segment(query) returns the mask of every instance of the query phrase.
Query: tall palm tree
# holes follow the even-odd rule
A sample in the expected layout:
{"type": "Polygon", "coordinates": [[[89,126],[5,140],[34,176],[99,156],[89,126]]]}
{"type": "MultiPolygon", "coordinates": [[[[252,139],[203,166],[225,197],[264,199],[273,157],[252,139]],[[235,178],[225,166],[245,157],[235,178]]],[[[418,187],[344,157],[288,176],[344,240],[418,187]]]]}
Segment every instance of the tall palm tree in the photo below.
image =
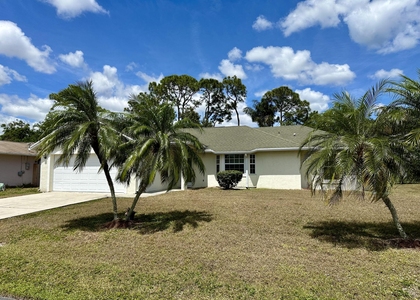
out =
{"type": "Polygon", "coordinates": [[[353,98],[348,92],[343,92],[334,95],[335,100],[329,120],[337,130],[333,132],[315,131],[309,135],[301,147],[301,152],[306,147],[311,147],[302,167],[306,169],[306,174],[311,180],[311,186],[313,194],[320,189],[331,205],[343,198],[346,187],[350,182],[355,185],[352,192],[364,197],[367,195],[373,201],[383,201],[390,211],[397,230],[402,238],[408,238],[398,219],[397,212],[389,197],[392,187],[404,174],[400,152],[403,148],[401,144],[391,136],[385,132],[383,128],[384,120],[377,109],[377,99],[385,90],[387,82],[383,80],[358,99],[353,98]]]}
{"type": "Polygon", "coordinates": [[[74,154],[75,158],[73,169],[82,171],[90,155],[91,148],[97,156],[100,163],[100,170],[103,170],[110,190],[112,200],[114,219],[118,219],[117,208],[114,185],[110,173],[110,166],[108,162],[108,152],[114,147],[118,137],[118,132],[111,125],[110,112],[99,106],[95,92],[92,85],[92,80],[71,85],[57,93],[51,94],[49,98],[55,101],[48,115],[44,134],[39,146],[39,156],[46,155],[59,148],[63,152],[56,163],[68,166],[74,154]]]}
{"type": "Polygon", "coordinates": [[[154,182],[156,175],[160,173],[162,183],[166,183],[168,192],[181,180],[190,181],[195,181],[195,167],[204,175],[204,165],[199,155],[205,148],[194,135],[180,129],[185,128],[200,127],[185,118],[174,123],[175,113],[172,105],[167,103],[157,104],[153,98],[148,100],[144,95],[140,97],[132,96],[129,102],[130,107],[127,109],[125,133],[132,138],[121,146],[119,151],[122,155],[115,160],[119,165],[119,180],[129,183],[132,174],[139,180],[139,186],[127,215],[130,219],[142,193],[154,182]]]}

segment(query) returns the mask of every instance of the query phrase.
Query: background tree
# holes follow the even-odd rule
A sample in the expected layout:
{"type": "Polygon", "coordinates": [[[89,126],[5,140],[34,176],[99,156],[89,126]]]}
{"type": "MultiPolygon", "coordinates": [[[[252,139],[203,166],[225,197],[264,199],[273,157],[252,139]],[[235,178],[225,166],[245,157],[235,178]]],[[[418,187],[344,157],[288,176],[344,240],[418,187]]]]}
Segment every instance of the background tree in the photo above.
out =
{"type": "Polygon", "coordinates": [[[16,120],[9,123],[4,123],[0,125],[3,131],[3,132],[0,136],[0,140],[16,142],[36,142],[39,138],[39,133],[35,124],[31,129],[30,124],[21,120],[16,120]]]}
{"type": "Polygon", "coordinates": [[[259,127],[270,127],[274,126],[275,120],[275,116],[276,108],[272,101],[270,101],[267,99],[262,99],[261,101],[253,100],[253,107],[248,107],[244,108],[244,112],[251,117],[252,121],[257,123],[259,127]]]}
{"type": "Polygon", "coordinates": [[[205,109],[203,118],[201,123],[204,127],[213,126],[218,123],[221,123],[226,120],[229,121],[231,120],[231,112],[227,103],[226,98],[223,92],[224,87],[222,83],[215,79],[208,78],[204,78],[199,81],[201,95],[200,99],[201,103],[205,105],[205,109]]]}
{"type": "Polygon", "coordinates": [[[241,79],[235,76],[232,77],[228,76],[223,79],[224,91],[227,102],[228,108],[235,111],[237,118],[237,125],[240,126],[240,119],[238,109],[238,104],[246,101],[245,100],[247,95],[247,91],[245,86],[242,82],[241,79]]]}
{"type": "Polygon", "coordinates": [[[277,116],[276,121],[281,125],[303,124],[309,116],[310,110],[309,106],[309,102],[300,99],[299,95],[286,86],[282,86],[267,92],[263,95],[262,100],[267,101],[273,103],[276,108],[276,112],[277,116]]]}
{"type": "Polygon", "coordinates": [[[199,127],[199,125],[193,123],[188,119],[184,119],[174,123],[175,115],[173,107],[168,103],[156,105],[153,100],[148,102],[146,98],[138,99],[131,97],[131,103],[138,101],[136,105],[131,105],[133,109],[126,116],[126,125],[124,133],[133,138],[122,144],[118,151],[124,155],[116,158],[116,161],[119,165],[119,178],[123,181],[129,183],[132,174],[136,176],[139,180],[139,186],[127,215],[131,217],[141,195],[145,192],[146,188],[152,184],[159,172],[162,182],[167,184],[167,190],[172,189],[181,179],[181,173],[185,182],[195,181],[195,167],[204,175],[204,165],[199,155],[204,149],[204,146],[199,142],[198,138],[180,129],[190,127],[199,127]]]}
{"type": "Polygon", "coordinates": [[[199,88],[198,83],[196,79],[188,75],[173,75],[164,77],[159,83],[151,83],[149,86],[149,90],[152,95],[157,98],[164,102],[170,103],[176,108],[177,114],[177,119],[181,121],[183,114],[184,116],[188,109],[195,109],[200,103],[199,101],[194,99],[194,95],[198,92],[199,88]]]}
{"type": "Polygon", "coordinates": [[[260,102],[253,100],[253,107],[248,107],[244,109],[244,112],[250,116],[254,122],[257,122],[260,127],[265,126],[272,126],[276,123],[283,125],[302,125],[306,123],[311,115],[311,110],[308,101],[300,99],[299,95],[287,87],[283,86],[269,91],[264,94],[260,102]]]}
{"type": "Polygon", "coordinates": [[[402,238],[408,238],[398,219],[397,212],[389,197],[392,187],[404,174],[403,166],[400,152],[405,150],[401,144],[388,134],[384,134],[382,127],[387,120],[380,115],[375,118],[372,117],[377,106],[377,100],[384,90],[387,81],[381,81],[378,85],[367,92],[360,99],[355,99],[346,92],[334,94],[335,101],[330,121],[334,128],[341,128],[338,132],[316,131],[308,137],[300,148],[311,147],[304,164],[306,174],[311,181],[312,192],[319,190],[323,191],[329,202],[334,203],[343,198],[346,182],[350,181],[356,183],[355,192],[358,191],[362,197],[365,197],[365,191],[369,191],[368,195],[372,201],[383,201],[390,211],[395,225],[402,238]],[[331,188],[331,182],[337,182],[331,194],[327,196],[325,187],[331,188]]]}
{"type": "Polygon", "coordinates": [[[100,170],[103,170],[109,186],[112,200],[114,219],[118,219],[117,205],[114,186],[110,173],[110,167],[108,161],[110,150],[116,147],[119,143],[119,135],[112,125],[112,120],[110,112],[99,106],[96,95],[93,89],[91,80],[71,85],[56,94],[51,94],[49,98],[55,101],[47,117],[48,122],[46,123],[44,135],[39,145],[38,152],[39,156],[47,155],[58,148],[63,151],[56,163],[68,166],[73,155],[75,155],[73,169],[82,171],[86,163],[90,156],[91,148],[95,153],[100,163],[100,170]]]}

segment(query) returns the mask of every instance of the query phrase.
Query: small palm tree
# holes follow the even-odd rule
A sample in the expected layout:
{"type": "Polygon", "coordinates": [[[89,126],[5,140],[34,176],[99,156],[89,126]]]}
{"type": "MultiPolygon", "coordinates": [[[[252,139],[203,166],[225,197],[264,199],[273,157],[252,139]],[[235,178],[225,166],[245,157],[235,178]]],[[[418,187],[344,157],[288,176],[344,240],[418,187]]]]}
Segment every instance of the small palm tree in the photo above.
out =
{"type": "Polygon", "coordinates": [[[198,138],[191,134],[181,130],[183,128],[200,127],[196,124],[192,124],[188,119],[183,119],[174,123],[175,117],[173,106],[167,103],[159,105],[154,98],[142,97],[132,96],[129,102],[129,108],[127,109],[125,133],[132,138],[121,146],[119,151],[122,155],[115,160],[119,165],[119,180],[129,183],[132,174],[139,180],[139,186],[130,208],[127,213],[128,219],[132,214],[141,195],[154,182],[156,175],[160,173],[162,183],[166,183],[168,192],[181,180],[190,181],[195,181],[195,167],[204,175],[204,165],[199,155],[204,149],[198,138]]]}
{"type": "MultiPolygon", "coordinates": [[[[408,132],[406,137],[408,142],[413,145],[418,145],[420,142],[420,82],[401,74],[402,81],[398,82],[392,82],[392,85],[386,90],[394,95],[396,99],[389,106],[391,114],[394,120],[403,125],[408,132]]],[[[420,80],[420,68],[417,73],[420,80]]]]}
{"type": "Polygon", "coordinates": [[[307,157],[302,166],[306,169],[306,174],[311,180],[311,187],[313,193],[320,189],[331,205],[343,198],[344,192],[349,181],[355,185],[352,192],[356,192],[364,198],[367,193],[373,202],[382,200],[390,211],[394,222],[402,238],[408,238],[398,219],[397,212],[389,197],[392,187],[404,173],[402,166],[401,152],[402,146],[383,130],[384,120],[377,110],[377,99],[383,92],[388,83],[383,80],[357,100],[345,91],[334,95],[335,100],[329,120],[337,130],[335,132],[315,131],[308,137],[301,147],[301,152],[304,147],[310,147],[307,157]]]}
{"type": "Polygon", "coordinates": [[[113,181],[110,175],[110,166],[108,163],[108,152],[117,144],[118,136],[117,132],[111,125],[111,113],[99,106],[96,95],[93,89],[92,80],[71,85],[61,91],[57,94],[51,94],[49,98],[55,101],[46,119],[45,130],[39,146],[39,156],[47,155],[57,149],[61,149],[62,153],[56,163],[68,166],[72,157],[75,153],[75,159],[73,169],[82,171],[90,155],[91,148],[97,156],[100,163],[100,168],[105,174],[110,191],[112,200],[114,219],[118,219],[117,206],[113,181]]]}

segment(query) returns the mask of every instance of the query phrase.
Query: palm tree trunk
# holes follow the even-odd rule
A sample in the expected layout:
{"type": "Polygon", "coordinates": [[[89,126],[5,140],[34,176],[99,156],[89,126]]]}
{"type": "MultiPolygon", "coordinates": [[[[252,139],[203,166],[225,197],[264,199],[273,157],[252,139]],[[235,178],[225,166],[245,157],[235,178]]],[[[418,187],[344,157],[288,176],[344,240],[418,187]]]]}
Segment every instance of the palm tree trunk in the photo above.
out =
{"type": "Polygon", "coordinates": [[[139,188],[136,193],[131,206],[128,212],[127,211],[126,221],[129,221],[131,216],[133,215],[133,212],[141,195],[142,194],[144,193],[147,187],[147,185],[141,182],[139,185],[139,188]]]}
{"type": "Polygon", "coordinates": [[[407,239],[407,235],[403,229],[398,217],[397,212],[395,208],[389,198],[388,196],[382,198],[383,201],[390,211],[395,225],[400,235],[403,239],[407,239]]]}
{"type": "Polygon", "coordinates": [[[117,220],[118,218],[117,202],[115,194],[115,190],[113,182],[109,171],[109,167],[106,161],[103,166],[104,173],[107,180],[108,185],[110,190],[113,208],[114,220],[117,220]]]}

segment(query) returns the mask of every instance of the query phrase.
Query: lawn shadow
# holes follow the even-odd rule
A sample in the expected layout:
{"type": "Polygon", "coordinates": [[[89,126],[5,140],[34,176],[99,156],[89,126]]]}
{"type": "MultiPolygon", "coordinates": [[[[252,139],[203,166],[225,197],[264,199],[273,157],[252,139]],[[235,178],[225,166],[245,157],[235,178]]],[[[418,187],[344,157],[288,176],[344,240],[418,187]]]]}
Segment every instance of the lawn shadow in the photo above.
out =
{"type": "MultiPolygon", "coordinates": [[[[148,214],[141,214],[136,216],[133,221],[130,222],[128,227],[132,230],[136,230],[142,234],[149,234],[170,229],[174,232],[182,231],[186,225],[196,228],[198,227],[200,222],[208,222],[212,221],[212,215],[203,211],[189,211],[191,210],[180,211],[176,210],[176,211],[152,213],[148,214]]],[[[97,231],[104,230],[104,226],[113,219],[113,213],[102,213],[104,214],[95,215],[73,219],[68,221],[61,227],[65,230],[74,230],[76,229],[86,231],[97,231]]]]}
{"type": "Polygon", "coordinates": [[[408,223],[402,223],[402,226],[409,236],[409,241],[403,242],[399,236],[396,228],[392,222],[381,223],[367,222],[326,221],[309,223],[302,228],[311,230],[310,236],[323,242],[327,242],[339,246],[343,246],[350,249],[357,248],[365,248],[374,251],[381,251],[391,247],[396,248],[418,248],[420,241],[420,222],[408,223]]]}

